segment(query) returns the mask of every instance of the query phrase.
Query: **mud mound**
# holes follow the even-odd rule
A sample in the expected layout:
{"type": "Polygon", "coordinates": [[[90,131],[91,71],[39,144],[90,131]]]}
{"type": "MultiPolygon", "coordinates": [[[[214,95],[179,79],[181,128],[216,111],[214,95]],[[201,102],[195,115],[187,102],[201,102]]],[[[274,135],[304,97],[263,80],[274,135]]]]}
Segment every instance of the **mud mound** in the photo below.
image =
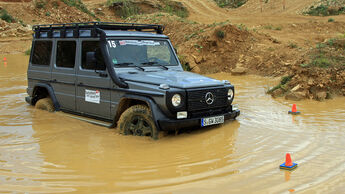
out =
{"type": "Polygon", "coordinates": [[[96,19],[93,16],[83,12],[75,7],[66,5],[63,1],[49,0],[43,0],[41,1],[34,1],[26,3],[21,3],[5,4],[3,5],[10,14],[19,21],[26,24],[34,24],[55,23],[81,22],[86,21],[93,21],[96,19]]]}
{"type": "Polygon", "coordinates": [[[345,37],[340,38],[334,38],[318,44],[315,48],[306,53],[293,67],[288,80],[284,83],[282,83],[270,91],[274,97],[285,96],[287,99],[298,100],[305,98],[311,99],[322,100],[330,98],[334,95],[340,95],[345,96],[345,37]]]}
{"type": "Polygon", "coordinates": [[[32,32],[30,27],[28,26],[24,26],[18,23],[8,23],[2,20],[0,20],[0,36],[1,38],[14,37],[24,37],[30,35],[32,32]]]}
{"type": "Polygon", "coordinates": [[[189,56],[189,60],[192,68],[198,68],[201,73],[212,73],[221,71],[228,72],[237,67],[236,65],[240,62],[242,58],[244,53],[252,48],[254,41],[253,35],[249,31],[241,30],[235,26],[230,24],[226,24],[222,26],[209,27],[208,31],[202,35],[197,41],[183,49],[185,54],[189,56]]]}
{"type": "Polygon", "coordinates": [[[143,1],[139,0],[117,0],[115,1],[111,1],[107,2],[107,4],[111,10],[116,14],[114,15],[124,18],[126,18],[130,16],[141,14],[149,14],[157,12],[167,12],[171,14],[174,14],[180,17],[186,17],[188,16],[188,12],[186,8],[181,2],[179,2],[171,0],[147,0],[143,1]]]}

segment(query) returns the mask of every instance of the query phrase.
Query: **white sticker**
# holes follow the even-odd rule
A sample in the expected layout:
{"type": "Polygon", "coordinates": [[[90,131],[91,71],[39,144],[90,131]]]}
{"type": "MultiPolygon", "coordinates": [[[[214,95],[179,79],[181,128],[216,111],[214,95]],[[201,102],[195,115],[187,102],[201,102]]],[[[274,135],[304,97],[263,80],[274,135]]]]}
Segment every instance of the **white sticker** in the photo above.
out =
{"type": "Polygon", "coordinates": [[[99,105],[100,101],[100,91],[98,90],[89,90],[85,89],[85,101],[94,103],[98,103],[99,105]]]}
{"type": "Polygon", "coordinates": [[[112,48],[116,48],[116,44],[115,41],[111,40],[113,41],[108,41],[108,43],[111,49],[112,48]]]}
{"type": "Polygon", "coordinates": [[[143,41],[139,40],[122,40],[120,41],[119,42],[120,46],[129,45],[144,46],[155,46],[160,45],[160,42],[153,41],[149,40],[141,40],[143,41]]]}

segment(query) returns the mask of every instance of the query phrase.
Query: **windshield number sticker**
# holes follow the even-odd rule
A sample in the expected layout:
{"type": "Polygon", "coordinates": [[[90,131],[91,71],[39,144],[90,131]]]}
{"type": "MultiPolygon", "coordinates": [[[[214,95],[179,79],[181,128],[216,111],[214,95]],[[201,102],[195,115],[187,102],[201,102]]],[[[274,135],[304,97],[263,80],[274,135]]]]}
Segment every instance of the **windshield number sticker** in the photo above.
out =
{"type": "Polygon", "coordinates": [[[116,44],[114,40],[110,41],[109,39],[108,43],[110,48],[116,48],[116,44]]]}
{"type": "Polygon", "coordinates": [[[160,42],[148,40],[141,40],[143,41],[137,40],[123,40],[119,41],[120,46],[130,45],[141,46],[155,46],[160,45],[160,42]]]}
{"type": "Polygon", "coordinates": [[[100,102],[100,91],[98,90],[89,90],[85,89],[85,101],[93,103],[95,103],[99,104],[100,102]]]}

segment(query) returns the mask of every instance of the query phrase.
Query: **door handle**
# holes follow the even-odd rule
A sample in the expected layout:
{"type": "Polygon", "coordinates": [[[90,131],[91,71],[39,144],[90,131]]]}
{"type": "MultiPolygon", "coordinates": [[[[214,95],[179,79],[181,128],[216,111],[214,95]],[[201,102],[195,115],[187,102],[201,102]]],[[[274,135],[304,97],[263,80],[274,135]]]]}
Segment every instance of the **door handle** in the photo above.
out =
{"type": "Polygon", "coordinates": [[[99,76],[102,77],[107,77],[109,75],[106,73],[99,73],[99,76]]]}

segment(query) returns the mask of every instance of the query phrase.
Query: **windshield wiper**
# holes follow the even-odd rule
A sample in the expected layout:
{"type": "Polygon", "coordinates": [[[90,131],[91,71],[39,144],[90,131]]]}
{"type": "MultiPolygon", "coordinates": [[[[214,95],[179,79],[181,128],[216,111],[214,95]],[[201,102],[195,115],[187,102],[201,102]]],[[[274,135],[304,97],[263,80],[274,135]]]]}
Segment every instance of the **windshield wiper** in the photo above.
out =
{"type": "Polygon", "coordinates": [[[122,63],[118,63],[113,65],[120,65],[118,66],[127,65],[128,67],[133,66],[137,68],[142,71],[145,71],[145,69],[139,66],[134,64],[134,63],[128,62],[126,62],[122,63]]]}
{"type": "Polygon", "coordinates": [[[168,70],[169,68],[163,65],[159,64],[157,63],[159,62],[144,62],[140,64],[146,65],[150,65],[151,66],[156,65],[163,68],[163,69],[168,70]]]}

